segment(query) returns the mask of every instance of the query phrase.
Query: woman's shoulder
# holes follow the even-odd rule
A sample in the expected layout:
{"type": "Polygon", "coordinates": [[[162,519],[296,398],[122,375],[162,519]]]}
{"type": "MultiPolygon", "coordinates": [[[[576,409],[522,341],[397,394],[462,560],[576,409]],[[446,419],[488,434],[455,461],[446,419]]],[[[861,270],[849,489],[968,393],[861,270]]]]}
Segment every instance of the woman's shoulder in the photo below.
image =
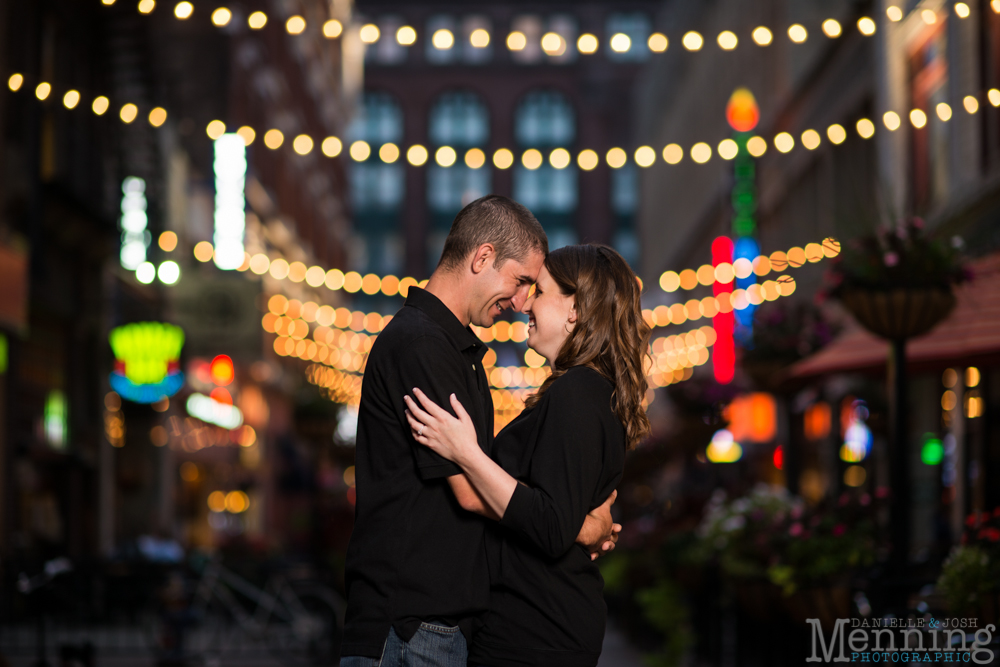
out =
{"type": "Polygon", "coordinates": [[[574,400],[610,397],[614,387],[611,382],[597,371],[590,367],[581,365],[570,368],[551,384],[545,394],[552,400],[574,400]]]}

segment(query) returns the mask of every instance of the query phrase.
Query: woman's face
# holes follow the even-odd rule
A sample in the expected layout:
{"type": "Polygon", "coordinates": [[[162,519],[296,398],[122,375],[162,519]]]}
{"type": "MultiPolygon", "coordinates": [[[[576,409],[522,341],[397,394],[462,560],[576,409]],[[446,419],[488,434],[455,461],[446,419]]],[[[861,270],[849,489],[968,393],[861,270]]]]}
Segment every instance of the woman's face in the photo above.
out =
{"type": "Polygon", "coordinates": [[[575,297],[562,294],[557,284],[543,265],[538,275],[534,292],[526,301],[521,311],[529,316],[527,345],[552,363],[555,359],[561,347],[572,331],[576,321],[575,297]]]}

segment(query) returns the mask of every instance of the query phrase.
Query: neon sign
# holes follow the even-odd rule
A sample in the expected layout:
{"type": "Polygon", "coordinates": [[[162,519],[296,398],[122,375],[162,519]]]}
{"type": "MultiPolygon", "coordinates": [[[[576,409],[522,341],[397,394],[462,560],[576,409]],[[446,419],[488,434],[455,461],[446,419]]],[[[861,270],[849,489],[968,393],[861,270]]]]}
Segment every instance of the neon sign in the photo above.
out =
{"type": "Polygon", "coordinates": [[[176,393],[184,385],[184,377],[179,365],[181,348],[184,342],[184,333],[180,328],[169,324],[154,322],[140,322],[114,328],[108,338],[116,358],[115,368],[110,377],[110,384],[117,393],[128,400],[144,404],[153,403],[176,393]]]}
{"type": "Polygon", "coordinates": [[[234,270],[239,268],[245,260],[244,238],[245,226],[245,180],[247,168],[246,153],[246,145],[243,138],[236,134],[226,133],[214,141],[214,166],[216,190],[214,220],[214,260],[219,269],[234,270]]]}

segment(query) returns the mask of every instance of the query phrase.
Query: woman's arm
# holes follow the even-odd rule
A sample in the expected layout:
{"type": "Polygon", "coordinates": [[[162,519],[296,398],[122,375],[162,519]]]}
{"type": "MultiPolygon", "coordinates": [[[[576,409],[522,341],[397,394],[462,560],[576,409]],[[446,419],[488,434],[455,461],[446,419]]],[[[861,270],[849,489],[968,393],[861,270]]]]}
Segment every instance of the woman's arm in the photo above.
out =
{"type": "Polygon", "coordinates": [[[407,417],[416,440],[461,467],[473,488],[466,490],[452,486],[463,507],[476,511],[474,499],[468,496],[469,491],[478,495],[484,504],[482,514],[498,519],[502,518],[518,482],[485,454],[478,444],[474,424],[459,400],[452,394],[450,398],[457,419],[432,401],[416,387],[413,391],[419,401],[419,405],[408,396],[404,397],[408,410],[407,417]]]}

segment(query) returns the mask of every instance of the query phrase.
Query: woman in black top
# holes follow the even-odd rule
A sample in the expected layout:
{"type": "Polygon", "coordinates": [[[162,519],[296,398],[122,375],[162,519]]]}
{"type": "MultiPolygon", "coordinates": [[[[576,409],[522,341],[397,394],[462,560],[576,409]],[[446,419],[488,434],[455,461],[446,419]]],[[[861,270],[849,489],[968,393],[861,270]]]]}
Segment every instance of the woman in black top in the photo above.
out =
{"type": "Polygon", "coordinates": [[[499,527],[491,532],[487,543],[491,574],[490,609],[476,633],[469,657],[470,664],[497,667],[534,665],[550,667],[597,665],[603,640],[606,613],[601,575],[585,549],[573,543],[586,513],[603,502],[622,477],[625,453],[648,432],[649,424],[641,404],[647,386],[643,367],[650,331],[641,316],[640,291],[635,275],[617,252],[603,245],[562,247],[549,255],[523,311],[529,316],[528,345],[551,362],[552,374],[526,403],[526,409],[497,436],[490,457],[478,446],[473,422],[453,395],[451,402],[457,418],[414,388],[417,402],[406,396],[414,438],[460,466],[482,499],[481,514],[500,516],[499,527]]]}

